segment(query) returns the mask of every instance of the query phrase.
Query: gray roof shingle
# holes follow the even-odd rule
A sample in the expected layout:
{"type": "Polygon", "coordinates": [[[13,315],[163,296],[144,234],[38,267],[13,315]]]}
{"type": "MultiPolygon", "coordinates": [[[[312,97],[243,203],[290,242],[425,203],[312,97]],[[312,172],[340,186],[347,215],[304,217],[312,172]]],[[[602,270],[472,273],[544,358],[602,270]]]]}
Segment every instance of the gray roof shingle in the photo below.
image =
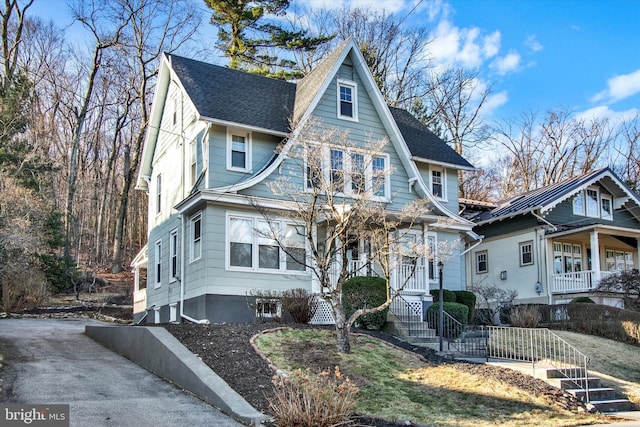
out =
{"type": "MultiPolygon", "coordinates": [[[[294,115],[299,119],[309,105],[315,93],[339,56],[340,49],[336,49],[318,68],[296,84],[252,74],[178,56],[167,54],[172,67],[200,115],[207,118],[241,124],[286,133],[290,132],[290,121],[294,115]]],[[[416,157],[466,168],[474,167],[408,112],[398,108],[390,107],[391,113],[412,155],[416,157]]]]}
{"type": "Polygon", "coordinates": [[[442,163],[459,166],[465,168],[474,168],[471,164],[440,138],[432,132],[422,123],[406,110],[393,107],[389,107],[391,113],[412,155],[420,158],[442,163]]]}
{"type": "Polygon", "coordinates": [[[288,82],[243,72],[174,55],[169,55],[172,67],[200,115],[205,117],[257,127],[286,133],[290,131],[289,120],[293,112],[295,99],[296,85],[288,82]]]}

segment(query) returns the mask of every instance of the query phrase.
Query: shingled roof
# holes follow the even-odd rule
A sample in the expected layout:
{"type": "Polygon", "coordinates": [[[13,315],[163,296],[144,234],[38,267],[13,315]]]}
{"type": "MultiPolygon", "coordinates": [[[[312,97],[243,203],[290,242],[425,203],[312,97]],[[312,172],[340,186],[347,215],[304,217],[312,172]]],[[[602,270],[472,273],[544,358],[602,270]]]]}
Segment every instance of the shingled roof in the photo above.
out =
{"type": "MultiPolygon", "coordinates": [[[[301,80],[297,84],[261,76],[174,55],[167,54],[172,68],[201,117],[286,133],[290,132],[290,120],[294,117],[299,120],[313,97],[337,59],[342,49],[338,48],[310,74],[301,80]]],[[[408,112],[399,108],[389,107],[392,115],[413,157],[466,169],[474,167],[408,112]]]]}
{"type": "Polygon", "coordinates": [[[289,132],[289,121],[294,109],[296,85],[288,82],[239,71],[174,55],[168,55],[172,67],[198,112],[202,117],[247,125],[254,127],[285,133],[289,132]]]}
{"type": "Polygon", "coordinates": [[[412,155],[418,158],[455,166],[465,169],[474,169],[473,166],[440,138],[432,132],[422,123],[406,110],[393,107],[389,107],[391,113],[412,155]]]}
{"type": "Polygon", "coordinates": [[[478,224],[484,224],[539,210],[543,213],[552,209],[558,204],[572,196],[580,190],[601,180],[607,180],[612,184],[610,190],[616,187],[619,194],[628,195],[637,205],[638,201],[637,196],[608,168],[604,168],[585,174],[554,184],[534,190],[498,203],[496,208],[477,217],[473,220],[478,224]]]}

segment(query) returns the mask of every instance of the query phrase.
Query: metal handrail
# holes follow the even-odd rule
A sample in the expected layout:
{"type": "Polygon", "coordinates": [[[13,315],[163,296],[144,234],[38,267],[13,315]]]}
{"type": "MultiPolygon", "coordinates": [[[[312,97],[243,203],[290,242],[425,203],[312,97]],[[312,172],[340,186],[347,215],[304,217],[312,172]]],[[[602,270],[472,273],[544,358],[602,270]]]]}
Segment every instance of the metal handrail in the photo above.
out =
{"type": "Polygon", "coordinates": [[[588,369],[589,357],[572,345],[548,329],[544,328],[526,328],[487,326],[487,336],[486,359],[495,358],[526,362],[530,362],[535,370],[536,363],[545,362],[555,368],[561,375],[570,380],[579,388],[585,390],[585,398],[589,403],[589,388],[588,369]]]}

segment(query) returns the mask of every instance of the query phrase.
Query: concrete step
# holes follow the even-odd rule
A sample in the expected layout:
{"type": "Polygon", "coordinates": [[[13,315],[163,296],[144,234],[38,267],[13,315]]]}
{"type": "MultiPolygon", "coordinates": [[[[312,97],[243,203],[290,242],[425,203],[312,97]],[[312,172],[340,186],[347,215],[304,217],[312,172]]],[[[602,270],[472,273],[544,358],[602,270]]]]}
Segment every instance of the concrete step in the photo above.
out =
{"type": "Polygon", "coordinates": [[[635,404],[627,399],[601,400],[595,400],[591,399],[590,403],[600,412],[604,412],[608,413],[611,412],[630,411],[636,409],[635,404]]]}
{"type": "MultiPolygon", "coordinates": [[[[604,400],[616,400],[616,394],[614,389],[605,387],[601,387],[597,388],[589,388],[589,396],[591,400],[601,401],[604,400]]],[[[574,389],[567,389],[565,390],[578,398],[583,400],[586,399],[586,391],[583,389],[574,389]]]]}
{"type": "Polygon", "coordinates": [[[584,368],[571,368],[563,369],[549,368],[544,371],[544,378],[550,379],[571,377],[572,378],[585,378],[585,372],[584,368]]]}
{"type": "Polygon", "coordinates": [[[565,378],[549,378],[545,381],[558,388],[563,389],[575,389],[577,385],[583,384],[588,381],[588,388],[601,388],[601,379],[596,377],[589,377],[587,381],[587,379],[583,377],[571,378],[573,379],[565,378]]]}

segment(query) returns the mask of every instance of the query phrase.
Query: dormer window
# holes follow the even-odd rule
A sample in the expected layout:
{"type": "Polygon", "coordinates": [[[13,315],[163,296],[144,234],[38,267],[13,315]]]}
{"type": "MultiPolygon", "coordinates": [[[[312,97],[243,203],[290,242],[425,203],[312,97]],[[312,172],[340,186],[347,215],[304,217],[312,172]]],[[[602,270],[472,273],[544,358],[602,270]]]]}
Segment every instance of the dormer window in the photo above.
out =
{"type": "Polygon", "coordinates": [[[580,191],[572,198],[573,213],[574,215],[591,217],[592,218],[599,218],[607,220],[613,220],[613,199],[611,195],[605,194],[597,187],[591,187],[580,191]]]}
{"type": "Polygon", "coordinates": [[[342,80],[338,80],[337,86],[338,90],[337,97],[338,101],[337,106],[338,118],[356,121],[358,120],[357,107],[357,85],[353,82],[342,80]]]}
{"type": "Polygon", "coordinates": [[[242,172],[249,172],[251,168],[251,133],[241,132],[232,130],[228,130],[227,135],[227,169],[242,172]]]}

